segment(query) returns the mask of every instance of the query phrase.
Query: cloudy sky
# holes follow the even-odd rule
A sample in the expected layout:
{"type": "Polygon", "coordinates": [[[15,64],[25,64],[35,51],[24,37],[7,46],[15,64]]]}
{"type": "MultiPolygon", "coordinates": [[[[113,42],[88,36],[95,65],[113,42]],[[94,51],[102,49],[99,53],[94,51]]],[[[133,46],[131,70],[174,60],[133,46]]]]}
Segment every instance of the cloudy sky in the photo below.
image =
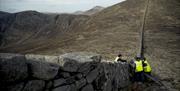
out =
{"type": "Polygon", "coordinates": [[[42,12],[61,12],[59,13],[65,12],[70,13],[80,10],[87,10],[95,6],[103,6],[105,7],[110,6],[114,4],[118,3],[122,1],[125,1],[123,0],[0,0],[0,11],[13,12],[17,12],[27,10],[34,10],[42,12]]]}

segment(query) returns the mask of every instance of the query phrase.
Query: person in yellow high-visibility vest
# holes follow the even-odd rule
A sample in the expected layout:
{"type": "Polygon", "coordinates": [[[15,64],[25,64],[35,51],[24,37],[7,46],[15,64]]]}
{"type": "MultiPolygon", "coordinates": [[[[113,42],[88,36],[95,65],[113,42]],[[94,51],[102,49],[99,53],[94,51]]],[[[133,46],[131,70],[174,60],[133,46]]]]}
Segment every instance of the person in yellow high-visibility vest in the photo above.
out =
{"type": "Polygon", "coordinates": [[[143,82],[144,79],[143,74],[143,61],[142,61],[140,56],[136,56],[138,57],[135,57],[135,62],[134,60],[135,66],[135,70],[134,68],[135,72],[135,77],[134,78],[136,79],[133,79],[137,82],[143,82]]]}
{"type": "MultiPolygon", "coordinates": [[[[145,74],[151,75],[151,72],[152,70],[150,65],[145,57],[142,58],[143,62],[143,70],[145,74]]],[[[148,79],[146,76],[145,78],[146,82],[148,79]]]]}

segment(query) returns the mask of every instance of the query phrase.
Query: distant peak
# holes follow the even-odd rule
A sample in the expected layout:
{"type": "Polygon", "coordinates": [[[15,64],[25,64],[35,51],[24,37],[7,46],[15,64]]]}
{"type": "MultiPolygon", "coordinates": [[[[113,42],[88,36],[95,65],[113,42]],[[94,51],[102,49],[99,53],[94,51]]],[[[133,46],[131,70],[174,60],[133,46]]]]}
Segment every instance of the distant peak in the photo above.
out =
{"type": "Polygon", "coordinates": [[[28,11],[23,11],[17,13],[39,13],[39,12],[32,10],[26,10],[28,11]]]}
{"type": "Polygon", "coordinates": [[[86,15],[92,15],[98,12],[99,12],[105,8],[101,6],[96,6],[86,11],[78,11],[74,12],[74,14],[79,15],[79,14],[86,15]]]}
{"type": "Polygon", "coordinates": [[[92,9],[104,9],[104,7],[100,6],[96,6],[92,9]]]}
{"type": "Polygon", "coordinates": [[[0,13],[8,13],[10,12],[0,11],[0,13]]]}

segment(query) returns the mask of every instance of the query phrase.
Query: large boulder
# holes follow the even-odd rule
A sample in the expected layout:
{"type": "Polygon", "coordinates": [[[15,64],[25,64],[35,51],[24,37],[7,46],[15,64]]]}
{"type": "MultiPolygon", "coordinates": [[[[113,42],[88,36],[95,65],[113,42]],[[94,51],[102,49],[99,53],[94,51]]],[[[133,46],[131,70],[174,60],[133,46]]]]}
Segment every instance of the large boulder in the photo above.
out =
{"type": "Polygon", "coordinates": [[[82,91],[94,91],[94,89],[92,85],[90,84],[86,85],[83,89],[82,87],[82,91]]]}
{"type": "Polygon", "coordinates": [[[58,58],[58,56],[54,56],[42,55],[26,54],[25,56],[27,60],[40,61],[54,63],[58,63],[59,56],[58,58]]]}
{"type": "Polygon", "coordinates": [[[0,53],[0,85],[3,85],[10,82],[21,81],[27,78],[28,76],[28,69],[24,55],[16,54],[10,54],[4,53],[0,53]]]}
{"type": "Polygon", "coordinates": [[[23,87],[24,87],[24,83],[22,82],[23,83],[18,83],[9,85],[7,86],[2,86],[1,84],[0,89],[2,91],[22,91],[23,87]]]}
{"type": "Polygon", "coordinates": [[[88,83],[92,83],[97,77],[99,74],[99,70],[100,69],[96,68],[95,69],[89,72],[86,77],[88,83]]]}
{"type": "Polygon", "coordinates": [[[31,75],[32,76],[36,78],[42,79],[43,80],[47,80],[52,79],[58,74],[59,66],[56,64],[55,64],[58,59],[57,58],[59,57],[51,56],[35,55],[25,55],[28,65],[31,75]]]}
{"type": "Polygon", "coordinates": [[[79,89],[86,85],[87,82],[85,78],[82,78],[82,79],[75,82],[75,84],[77,88],[78,89],[79,89]]]}
{"type": "Polygon", "coordinates": [[[66,83],[66,79],[62,78],[54,80],[54,87],[56,87],[62,85],[66,83]]]}
{"type": "Polygon", "coordinates": [[[29,61],[28,64],[28,66],[31,72],[30,73],[32,77],[37,78],[43,80],[48,80],[52,79],[58,74],[59,66],[55,64],[43,62],[37,61],[29,61]]]}
{"type": "Polygon", "coordinates": [[[64,85],[66,86],[61,86],[54,89],[51,91],[77,91],[77,90],[74,85],[64,85]]]}
{"type": "MultiPolygon", "coordinates": [[[[45,82],[41,80],[32,80],[27,83],[22,91],[43,91],[43,90],[45,87],[45,82]]],[[[17,90],[16,89],[16,91],[17,91],[17,90]]]]}
{"type": "Polygon", "coordinates": [[[76,72],[78,69],[79,68],[82,66],[83,66],[84,63],[97,63],[101,61],[101,56],[97,54],[93,53],[81,52],[76,52],[74,53],[68,53],[60,56],[59,59],[59,65],[61,65],[63,70],[65,71],[72,72],[76,72]]]}

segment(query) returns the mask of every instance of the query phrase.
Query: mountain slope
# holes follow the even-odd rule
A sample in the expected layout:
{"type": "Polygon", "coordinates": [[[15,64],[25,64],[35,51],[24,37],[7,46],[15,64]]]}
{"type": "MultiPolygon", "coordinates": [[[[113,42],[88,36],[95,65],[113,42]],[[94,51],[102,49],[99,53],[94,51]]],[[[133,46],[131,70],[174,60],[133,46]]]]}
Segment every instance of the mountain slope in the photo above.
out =
{"type": "Polygon", "coordinates": [[[155,73],[160,76],[161,79],[171,82],[173,82],[174,86],[179,89],[180,89],[179,87],[180,75],[180,65],[179,67],[180,61],[180,15],[180,1],[178,0],[172,0],[174,1],[168,0],[150,0],[149,8],[146,22],[145,33],[145,52],[153,67],[155,73]]]}
{"type": "Polygon", "coordinates": [[[10,16],[2,17],[1,20],[1,32],[3,32],[4,33],[3,38],[3,40],[6,42],[2,43],[5,45],[10,43],[17,42],[17,40],[20,40],[26,37],[27,36],[31,35],[33,33],[37,32],[36,30],[41,27],[45,25],[46,22],[50,22],[50,19],[47,19],[50,17],[47,17],[47,16],[34,11],[25,11],[27,12],[22,12],[9,15],[10,16]]]}
{"type": "MultiPolygon", "coordinates": [[[[172,82],[174,85],[171,87],[180,89],[179,87],[180,73],[180,67],[179,69],[180,59],[180,30],[179,32],[180,26],[180,1],[178,0],[150,0],[149,5],[145,27],[145,54],[146,56],[149,60],[153,68],[153,70],[154,74],[159,76],[163,81],[168,82],[172,82]]],[[[140,42],[136,39],[139,38],[140,29],[140,25],[143,17],[142,17],[146,3],[144,2],[147,0],[126,0],[128,1],[122,3],[106,9],[93,17],[93,20],[96,24],[99,29],[99,30],[104,31],[100,33],[104,38],[105,44],[108,43],[113,46],[108,53],[113,53],[114,51],[112,51],[114,47],[115,49],[115,52],[117,49],[122,50],[126,52],[129,52],[128,54],[135,54],[135,50],[137,53],[137,49],[139,45],[140,44],[136,44],[136,42],[140,42]],[[105,34],[109,32],[115,28],[111,36],[107,37],[105,34]],[[119,42],[120,43],[116,46],[115,45],[115,40],[119,42]],[[112,36],[119,36],[116,39],[112,36]],[[120,31],[124,31],[121,34],[120,31]],[[130,36],[131,33],[135,33],[131,35],[130,36]],[[113,38],[112,40],[109,39],[113,38]],[[115,48],[116,47],[118,47],[120,48],[115,48]],[[129,51],[128,50],[124,49],[129,49],[129,51]],[[123,33],[126,32],[125,34],[123,33]],[[132,43],[135,42],[134,44],[132,43]]]]}
{"type": "Polygon", "coordinates": [[[42,39],[44,39],[40,41],[48,42],[46,40],[55,38],[58,36],[63,35],[64,32],[68,31],[73,29],[75,31],[77,27],[79,27],[82,23],[79,21],[83,21],[87,19],[88,18],[87,16],[79,15],[80,16],[64,14],[58,15],[57,14],[53,15],[49,15],[41,13],[34,11],[24,11],[26,12],[21,12],[13,14],[0,18],[1,22],[0,20],[2,39],[1,45],[2,47],[6,47],[10,46],[13,47],[21,45],[25,42],[26,44],[28,41],[31,42],[36,41],[42,39]],[[79,23],[79,26],[75,24],[79,23]]]}

